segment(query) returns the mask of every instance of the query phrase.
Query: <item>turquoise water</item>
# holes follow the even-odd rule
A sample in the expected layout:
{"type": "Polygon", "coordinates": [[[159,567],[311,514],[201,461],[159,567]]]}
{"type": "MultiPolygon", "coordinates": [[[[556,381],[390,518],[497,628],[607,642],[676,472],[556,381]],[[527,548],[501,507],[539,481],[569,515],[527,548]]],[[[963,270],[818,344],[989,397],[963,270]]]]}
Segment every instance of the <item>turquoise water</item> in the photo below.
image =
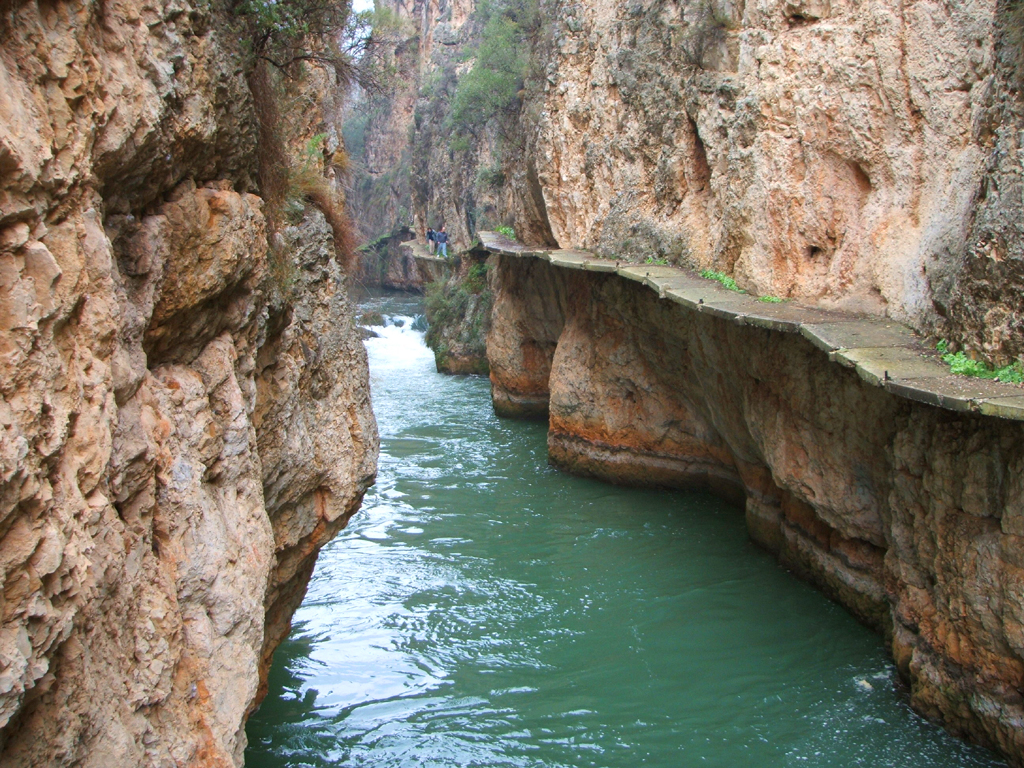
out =
{"type": "Polygon", "coordinates": [[[418,308],[408,298],[383,298],[369,303],[405,323],[377,329],[383,338],[368,340],[374,405],[381,431],[380,478],[349,527],[324,549],[293,630],[275,656],[268,697],[248,724],[247,766],[673,766],[740,768],[855,766],[914,768],[1005,765],[986,751],[965,745],[913,714],[894,687],[894,671],[879,638],[810,587],[796,580],[747,540],[741,511],[707,495],[630,490],[567,476],[547,466],[544,425],[497,420],[491,411],[487,379],[440,377],[411,320],[418,308]]]}

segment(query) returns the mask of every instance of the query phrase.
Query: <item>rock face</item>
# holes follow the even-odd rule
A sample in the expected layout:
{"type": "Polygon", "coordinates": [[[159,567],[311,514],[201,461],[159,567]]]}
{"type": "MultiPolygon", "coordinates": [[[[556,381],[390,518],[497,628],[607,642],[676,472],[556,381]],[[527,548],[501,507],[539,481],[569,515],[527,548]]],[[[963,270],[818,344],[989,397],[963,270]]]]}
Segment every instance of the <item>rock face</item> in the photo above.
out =
{"type": "Polygon", "coordinates": [[[494,265],[484,254],[470,252],[456,258],[446,280],[433,283],[427,287],[426,304],[426,318],[429,324],[425,339],[426,344],[434,352],[437,372],[452,374],[487,374],[489,370],[487,358],[486,339],[491,330],[491,311],[493,296],[490,286],[490,269],[494,265]]]}
{"type": "Polygon", "coordinates": [[[966,3],[947,8],[931,4],[813,2],[721,3],[709,18],[698,3],[623,4],[602,0],[558,3],[543,91],[530,144],[552,234],[561,246],[593,249],[611,257],[641,260],[651,255],[694,267],[722,269],[752,291],[888,315],[920,328],[932,328],[937,320],[932,298],[949,294],[989,152],[976,116],[991,97],[993,2],[966,3]]]}
{"type": "Polygon", "coordinates": [[[287,232],[297,276],[292,297],[273,301],[263,201],[249,191],[256,172],[256,123],[236,32],[227,27],[228,15],[206,3],[4,3],[0,8],[0,236],[0,553],[4,589],[0,633],[0,760],[5,766],[240,765],[245,744],[244,718],[254,705],[270,652],[286,631],[320,546],[352,515],[375,471],[376,433],[368,398],[365,357],[349,320],[350,310],[325,219],[312,209],[287,232]]]}
{"type": "Polygon", "coordinates": [[[425,245],[426,228],[447,227],[451,254],[472,247],[477,227],[487,229],[505,222],[499,209],[512,192],[501,189],[504,182],[498,158],[498,137],[493,130],[482,131],[478,147],[453,153],[451,127],[447,121],[459,73],[465,73],[470,49],[479,41],[480,23],[474,16],[475,0],[441,0],[437,2],[387,3],[400,23],[400,38],[391,55],[391,63],[398,73],[390,92],[370,98],[365,108],[370,118],[350,119],[349,126],[359,134],[354,162],[356,171],[351,202],[367,242],[399,230],[411,231],[419,244],[425,245]]]}
{"type": "Polygon", "coordinates": [[[406,230],[396,235],[380,239],[360,249],[357,280],[362,285],[422,293],[428,284],[445,279],[448,265],[444,259],[430,254],[425,245],[420,245],[411,239],[411,233],[406,230]]]}
{"type": "Polygon", "coordinates": [[[641,262],[648,259],[726,272],[754,293],[801,299],[823,306],[886,315],[1000,365],[1020,356],[1021,234],[1019,226],[1020,26],[1014,5],[982,0],[954,5],[775,0],[754,4],[728,0],[619,3],[607,0],[546,2],[538,28],[523,39],[529,54],[521,89],[498,117],[459,134],[452,107],[485,35],[483,18],[506,9],[517,20],[526,4],[512,0],[480,6],[441,1],[394,5],[409,31],[394,60],[408,79],[377,105],[365,136],[377,185],[357,200],[368,211],[389,211],[378,230],[401,224],[421,233],[428,224],[447,223],[457,248],[470,247],[476,231],[506,222],[526,244],[588,249],[610,258],[641,262]]]}
{"type": "Polygon", "coordinates": [[[997,749],[1024,765],[1024,705],[1019,688],[1024,670],[1024,537],[1024,427],[1021,423],[949,411],[905,400],[865,384],[852,370],[841,367],[799,334],[775,332],[684,308],[637,283],[617,276],[561,269],[536,259],[501,256],[493,280],[496,296],[488,349],[495,408],[508,416],[549,412],[549,456],[558,467],[620,483],[707,489],[744,501],[749,534],[785,564],[884,633],[902,676],[909,682],[913,707],[957,733],[997,749]]]}
{"type": "Polygon", "coordinates": [[[995,25],[1000,33],[996,40],[996,66],[989,96],[976,117],[979,132],[990,151],[986,163],[986,172],[981,184],[961,268],[949,295],[937,307],[948,321],[950,336],[962,347],[1000,366],[1024,357],[1024,292],[1020,291],[1024,283],[1024,181],[1021,176],[1021,136],[1019,128],[1024,122],[1024,108],[1020,88],[1022,66],[1021,9],[1013,3],[1000,6],[995,25]]]}

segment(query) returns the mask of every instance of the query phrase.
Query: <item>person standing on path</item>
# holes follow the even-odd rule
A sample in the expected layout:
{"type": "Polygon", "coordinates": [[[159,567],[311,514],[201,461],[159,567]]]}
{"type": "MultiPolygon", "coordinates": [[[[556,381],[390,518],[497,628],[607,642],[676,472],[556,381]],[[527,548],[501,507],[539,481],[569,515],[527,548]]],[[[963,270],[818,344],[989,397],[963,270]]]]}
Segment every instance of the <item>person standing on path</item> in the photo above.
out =
{"type": "Polygon", "coordinates": [[[448,238],[445,227],[443,225],[439,231],[434,233],[434,237],[437,243],[438,253],[445,258],[447,258],[447,246],[448,238]]]}
{"type": "Polygon", "coordinates": [[[426,231],[426,239],[428,247],[428,252],[431,254],[434,254],[435,238],[436,233],[433,229],[428,227],[426,231]]]}

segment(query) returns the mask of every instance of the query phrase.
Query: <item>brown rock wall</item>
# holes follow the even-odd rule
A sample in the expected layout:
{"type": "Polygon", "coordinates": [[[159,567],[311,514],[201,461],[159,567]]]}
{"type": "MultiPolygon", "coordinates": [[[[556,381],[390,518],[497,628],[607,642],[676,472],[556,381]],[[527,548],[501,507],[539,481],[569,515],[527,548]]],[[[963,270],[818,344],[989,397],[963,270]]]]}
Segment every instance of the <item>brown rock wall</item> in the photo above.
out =
{"type": "Polygon", "coordinates": [[[301,602],[319,550],[344,526],[359,507],[364,493],[375,477],[378,437],[370,400],[365,349],[350,320],[355,314],[345,287],[345,280],[334,255],[330,230],[321,216],[313,214],[299,226],[286,229],[285,238],[301,265],[294,301],[283,317],[272,315],[254,366],[256,400],[253,417],[262,466],[265,502],[274,534],[276,558],[266,596],[266,635],[263,641],[260,682],[264,686],[271,655],[290,628],[291,615],[301,602]]]}
{"type": "Polygon", "coordinates": [[[299,292],[270,306],[268,296],[287,293],[270,281],[263,201],[253,194],[256,126],[237,31],[217,4],[127,2],[0,3],[0,484],[0,761],[4,766],[240,765],[245,744],[244,727],[269,656],[305,587],[317,550],[355,509],[375,469],[376,434],[368,399],[365,357],[350,322],[351,313],[325,220],[309,210],[300,227],[288,232],[299,292]]]}
{"type": "Polygon", "coordinates": [[[744,500],[750,536],[867,623],[884,632],[900,670],[909,683],[914,707],[960,734],[998,749],[1024,765],[1021,626],[1020,538],[1016,521],[1024,507],[1024,428],[1018,423],[947,411],[907,401],[864,383],[852,370],[837,365],[800,335],[741,325],[661,299],[646,287],[614,275],[559,269],[538,259],[500,257],[498,290],[488,348],[495,405],[499,413],[518,415],[508,404],[528,400],[536,410],[546,393],[550,410],[549,457],[559,467],[617,482],[668,487],[701,487],[744,500]]]}
{"type": "Polygon", "coordinates": [[[565,282],[555,277],[555,269],[541,260],[528,260],[518,264],[501,258],[496,261],[493,290],[495,295],[490,334],[487,338],[487,356],[491,373],[493,403],[497,414],[509,417],[548,418],[549,381],[554,351],[564,326],[567,300],[565,282]]]}
{"type": "Polygon", "coordinates": [[[612,257],[642,260],[651,254],[694,266],[722,269],[756,292],[884,313],[923,327],[935,322],[932,293],[948,293],[988,155],[975,119],[991,95],[994,2],[976,2],[943,7],[927,2],[902,5],[831,2],[807,10],[787,1],[717,5],[719,31],[699,69],[686,56],[701,21],[698,3],[674,2],[628,5],[596,0],[557,5],[551,49],[538,54],[548,64],[529,154],[536,163],[551,231],[561,247],[593,249],[612,257]]]}
{"type": "Polygon", "coordinates": [[[368,246],[360,251],[357,280],[360,285],[381,287],[390,289],[422,293],[430,283],[444,280],[450,269],[445,261],[432,257],[425,245],[416,244],[408,230],[391,236],[368,246]]]}
{"type": "Polygon", "coordinates": [[[941,296],[937,307],[948,324],[945,328],[954,344],[999,366],[1024,358],[1024,183],[1020,161],[1021,137],[1019,127],[1024,121],[1024,106],[1020,86],[1024,51],[1020,34],[1020,9],[1015,3],[998,3],[994,25],[997,32],[995,72],[989,98],[976,117],[977,130],[988,152],[985,176],[980,187],[961,265],[947,294],[941,296]]]}
{"type": "Polygon", "coordinates": [[[470,144],[454,145],[450,124],[452,99],[482,33],[472,3],[396,3],[416,33],[400,46],[410,81],[382,103],[373,122],[374,174],[390,181],[357,203],[370,215],[389,209],[378,231],[396,224],[413,227],[420,238],[427,224],[447,223],[457,247],[469,247],[476,230],[509,223],[526,244],[588,249],[610,258],[643,263],[648,258],[727,272],[752,292],[891,317],[1002,365],[1020,355],[1021,295],[1019,133],[1020,25],[1015,3],[978,0],[959,4],[772,0],[758,4],[677,0],[632,3],[561,0],[543,5],[541,31],[530,37],[531,59],[523,89],[501,118],[473,128],[470,144]]]}

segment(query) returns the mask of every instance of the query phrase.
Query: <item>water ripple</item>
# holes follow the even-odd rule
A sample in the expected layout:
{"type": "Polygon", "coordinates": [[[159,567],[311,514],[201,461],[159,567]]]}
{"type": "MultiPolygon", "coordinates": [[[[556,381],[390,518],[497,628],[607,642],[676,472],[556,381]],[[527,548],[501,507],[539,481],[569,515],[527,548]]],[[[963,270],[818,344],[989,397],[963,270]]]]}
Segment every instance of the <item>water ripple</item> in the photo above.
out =
{"type": "Polygon", "coordinates": [[[746,537],[742,513],[709,496],[632,491],[563,475],[547,466],[545,425],[497,420],[490,408],[486,378],[439,376],[413,322],[419,310],[400,299],[378,298],[366,305],[388,316],[380,338],[367,340],[374,402],[382,439],[379,480],[350,526],[324,549],[292,631],[275,656],[269,695],[249,724],[248,766],[353,766],[502,766],[536,768],[635,766],[949,768],[1004,765],[990,754],[957,741],[912,713],[895,688],[896,675],[879,638],[859,625],[843,610],[785,572],[746,537]]]}

